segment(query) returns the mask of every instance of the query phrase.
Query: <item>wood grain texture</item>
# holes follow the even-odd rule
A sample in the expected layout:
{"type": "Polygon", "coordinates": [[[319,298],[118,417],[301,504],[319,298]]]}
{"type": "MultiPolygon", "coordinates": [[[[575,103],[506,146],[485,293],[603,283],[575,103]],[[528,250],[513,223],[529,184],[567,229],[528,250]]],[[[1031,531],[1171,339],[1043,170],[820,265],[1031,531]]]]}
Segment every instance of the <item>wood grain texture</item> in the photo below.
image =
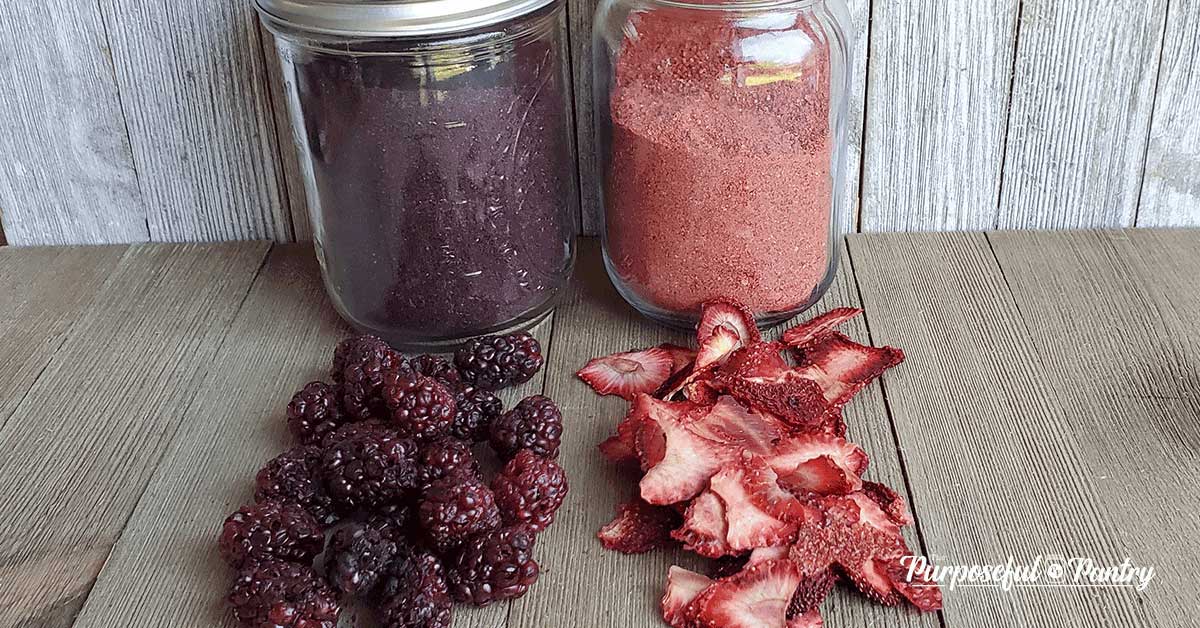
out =
{"type": "Polygon", "coordinates": [[[1188,277],[1170,272],[1167,263],[1144,264],[1140,259],[1138,242],[1122,232],[1076,232],[1040,235],[1013,232],[992,235],[990,240],[1042,364],[1084,365],[1088,368],[1048,368],[1041,372],[1062,404],[1054,423],[1071,425],[1092,451],[1087,463],[1106,512],[1133,560],[1156,567],[1153,592],[1156,602],[1145,609],[1155,626],[1178,626],[1194,619],[1195,601],[1200,595],[1192,557],[1200,553],[1200,498],[1193,488],[1200,483],[1200,470],[1194,462],[1200,453],[1200,399],[1194,394],[1200,378],[1200,349],[1194,315],[1168,309],[1179,279],[1185,279],[1193,296],[1198,292],[1195,269],[1200,267],[1200,232],[1191,232],[1188,245],[1171,251],[1192,271],[1188,277]],[[1155,525],[1146,525],[1147,512],[1157,512],[1155,525]]]}
{"type": "Polygon", "coordinates": [[[131,249],[113,272],[108,282],[0,431],[0,473],[6,482],[0,505],[0,626],[69,626],[142,493],[241,304],[266,253],[267,245],[257,244],[183,247],[145,244],[131,249]]]}
{"type": "MultiPolygon", "coordinates": [[[[1067,398],[1083,391],[1064,390],[1049,379],[1048,370],[1072,368],[1072,363],[1043,359],[984,234],[878,235],[851,237],[850,250],[874,340],[902,347],[909,356],[904,366],[886,375],[887,402],[905,459],[905,468],[917,503],[925,547],[935,561],[949,565],[1004,564],[1011,555],[1018,564],[1028,564],[1040,555],[1092,557],[1104,564],[1118,564],[1125,556],[1141,561],[1129,536],[1138,532],[1113,515],[1113,501],[1123,497],[1103,479],[1107,464],[1094,424],[1074,420],[1067,398]]],[[[1145,602],[1134,594],[1096,589],[1025,589],[1015,592],[965,587],[945,594],[944,622],[950,626],[1155,625],[1145,602]]]]}
{"type": "Polygon", "coordinates": [[[595,140],[595,122],[593,110],[592,20],[600,0],[568,0],[567,11],[567,22],[571,72],[573,80],[573,94],[575,141],[578,156],[579,190],[581,213],[580,230],[584,235],[599,235],[602,230],[603,214],[600,197],[601,180],[595,140]]]}
{"type": "MultiPolygon", "coordinates": [[[[275,246],[213,362],[215,366],[184,411],[181,426],[78,617],[75,626],[154,625],[164,616],[172,617],[172,627],[235,626],[222,601],[233,577],[214,549],[225,516],[252,500],[254,474],[265,462],[294,444],[286,428],[284,412],[293,392],[311,380],[326,379],[330,357],[337,342],[352,333],[334,312],[325,294],[310,244],[275,246]],[[147,592],[147,581],[155,582],[156,590],[147,592]]],[[[502,627],[508,608],[501,606],[457,613],[455,627],[502,627]]],[[[354,607],[345,614],[343,626],[374,626],[369,613],[354,607]]],[[[508,401],[541,391],[541,378],[506,392],[508,401]]],[[[553,319],[547,319],[534,332],[548,343],[553,319]]]]}
{"type": "Polygon", "coordinates": [[[292,220],[283,195],[284,184],[256,16],[250,2],[238,0],[188,0],[171,4],[169,16],[155,0],[100,0],[143,193],[151,240],[164,242],[268,239],[289,241],[293,236],[292,220]]]}
{"type": "Polygon", "coordinates": [[[1192,0],[1172,0],[1168,2],[1167,17],[1160,62],[1137,220],[1138,227],[1169,226],[1200,226],[1200,97],[1200,4],[1192,0]]]}
{"type": "Polygon", "coordinates": [[[993,2],[924,0],[880,1],[873,2],[862,180],[861,232],[987,229],[994,225],[999,194],[1018,0],[1002,0],[993,2]]]}
{"type": "MultiPolygon", "coordinates": [[[[514,604],[508,628],[583,625],[591,627],[661,627],[659,604],[668,566],[675,564],[703,570],[703,561],[681,551],[660,551],[638,556],[628,556],[603,550],[595,539],[596,531],[612,518],[617,504],[635,494],[637,477],[604,461],[596,446],[609,435],[628,407],[620,398],[598,396],[574,376],[575,371],[593,357],[669,341],[695,344],[693,335],[669,330],[638,316],[615,292],[605,276],[594,241],[581,246],[580,263],[569,296],[557,311],[553,347],[547,368],[546,394],[560,403],[566,423],[561,460],[572,480],[571,495],[558,516],[556,524],[540,536],[537,553],[544,572],[537,586],[514,604]]],[[[874,456],[873,478],[892,484],[904,494],[894,443],[879,389],[869,391],[847,409],[851,432],[874,456]]],[[[847,591],[838,592],[825,607],[829,626],[880,625],[937,625],[937,616],[919,616],[874,605],[847,591]]],[[[852,279],[844,273],[820,308],[857,303],[852,279]]],[[[849,331],[865,340],[861,321],[849,331]]]]}
{"type": "Polygon", "coordinates": [[[0,71],[5,77],[0,86],[0,196],[5,236],[10,243],[23,245],[140,242],[149,239],[145,213],[101,17],[96,3],[53,0],[46,2],[9,2],[0,13],[0,71]]]}
{"type": "Polygon", "coordinates": [[[1000,229],[1029,228],[1127,227],[1133,225],[1141,183],[1167,0],[1117,0],[1099,3],[1066,3],[1053,0],[1024,0],[1019,33],[1006,147],[1003,187],[996,224],[1000,229]]]}
{"type": "Polygon", "coordinates": [[[0,300],[0,392],[0,429],[5,424],[63,342],[72,326],[87,311],[128,248],[124,245],[92,248],[58,247],[16,249],[10,246],[0,250],[0,300]]]}

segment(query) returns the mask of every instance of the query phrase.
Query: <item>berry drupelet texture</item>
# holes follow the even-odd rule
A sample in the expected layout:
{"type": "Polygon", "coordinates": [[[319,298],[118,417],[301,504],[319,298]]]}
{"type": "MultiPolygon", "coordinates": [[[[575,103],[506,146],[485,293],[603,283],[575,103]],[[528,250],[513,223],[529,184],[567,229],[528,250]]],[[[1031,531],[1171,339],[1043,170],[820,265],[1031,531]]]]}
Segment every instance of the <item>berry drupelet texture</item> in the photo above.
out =
{"type": "Polygon", "coordinates": [[[481,479],[481,470],[469,444],[450,437],[442,437],[423,446],[418,457],[417,470],[417,484],[420,491],[427,491],[437,481],[462,474],[473,479],[481,479]]]}
{"type": "Polygon", "coordinates": [[[456,601],[483,606],[499,601],[517,598],[525,594],[536,581],[539,575],[539,567],[533,556],[536,534],[526,526],[513,526],[478,535],[461,546],[447,565],[447,576],[451,594],[456,601]]]}
{"type": "Polygon", "coordinates": [[[408,548],[400,551],[396,559],[389,565],[379,588],[379,613],[386,628],[450,628],[452,618],[452,601],[448,593],[443,566],[434,555],[414,548],[408,548]]]}
{"type": "Polygon", "coordinates": [[[335,523],[339,517],[320,477],[322,450],[314,446],[299,446],[284,453],[267,463],[257,474],[255,484],[255,501],[260,502],[273,501],[297,504],[306,510],[315,520],[324,525],[335,523]]]}
{"type": "Polygon", "coordinates": [[[457,476],[438,481],[423,493],[418,509],[418,517],[422,528],[434,548],[440,552],[444,552],[467,540],[470,536],[498,528],[502,521],[491,489],[477,478],[457,476]]]}
{"type": "Polygon", "coordinates": [[[464,382],[475,387],[494,391],[526,382],[532,379],[545,363],[540,343],[528,333],[521,332],[507,335],[483,337],[469,341],[456,352],[454,362],[464,382]]]}
{"type": "Polygon", "coordinates": [[[284,561],[268,560],[249,564],[239,572],[229,595],[228,600],[239,623],[248,628],[335,628],[340,610],[336,594],[329,586],[311,567],[284,561]]]}
{"type": "Polygon", "coordinates": [[[353,420],[363,420],[386,417],[386,408],[380,395],[385,374],[411,371],[407,361],[382,340],[371,336],[364,336],[347,340],[340,344],[335,353],[331,373],[334,382],[342,388],[342,410],[353,420]]]}
{"type": "Polygon", "coordinates": [[[517,406],[494,421],[490,430],[490,443],[494,451],[504,460],[509,460],[521,450],[529,450],[539,456],[553,460],[558,457],[563,427],[561,414],[556,404],[545,396],[532,396],[520,402],[517,406]]]}
{"type": "Polygon", "coordinates": [[[392,427],[403,436],[428,441],[448,433],[455,417],[455,401],[452,393],[434,379],[417,373],[400,371],[388,373],[385,377],[382,389],[382,397],[388,409],[392,427]]]}
{"type": "Polygon", "coordinates": [[[464,389],[456,395],[456,413],[449,432],[452,436],[461,440],[471,442],[485,442],[488,438],[492,422],[504,413],[504,402],[492,392],[487,390],[469,387],[464,389]]]}
{"type": "Polygon", "coordinates": [[[226,562],[236,568],[255,561],[274,559],[309,564],[324,548],[324,532],[322,527],[307,511],[297,505],[273,501],[266,501],[244,507],[226,519],[219,541],[219,548],[226,562]]]}
{"type": "Polygon", "coordinates": [[[463,389],[463,383],[460,375],[452,362],[444,357],[426,354],[414,358],[409,361],[410,366],[415,372],[434,379],[451,391],[455,392],[463,389]]]}
{"type": "Polygon", "coordinates": [[[555,514],[562,505],[569,490],[569,486],[564,471],[556,462],[541,457],[528,450],[521,450],[492,482],[492,488],[505,525],[525,524],[535,532],[541,532],[553,523],[555,514]]]}
{"type": "Polygon", "coordinates": [[[344,422],[339,396],[336,388],[323,382],[311,382],[294,395],[287,408],[287,419],[289,430],[301,444],[317,444],[329,433],[341,426],[344,422]]]}
{"type": "Polygon", "coordinates": [[[330,584],[338,591],[347,595],[366,595],[374,589],[387,565],[396,557],[398,549],[397,542],[388,535],[360,521],[340,529],[331,538],[327,552],[325,567],[330,584]]]}
{"type": "Polygon", "coordinates": [[[410,440],[404,439],[385,429],[368,429],[326,448],[322,458],[322,473],[328,491],[339,511],[346,514],[361,510],[376,510],[402,501],[415,484],[417,446],[410,440]]]}

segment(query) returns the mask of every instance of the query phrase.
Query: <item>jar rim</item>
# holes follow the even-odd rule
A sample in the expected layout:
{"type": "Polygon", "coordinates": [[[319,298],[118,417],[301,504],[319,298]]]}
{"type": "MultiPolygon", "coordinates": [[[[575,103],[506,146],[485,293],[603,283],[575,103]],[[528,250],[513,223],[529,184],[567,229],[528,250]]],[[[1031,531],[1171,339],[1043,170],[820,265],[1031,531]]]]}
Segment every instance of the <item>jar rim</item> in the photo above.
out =
{"type": "Polygon", "coordinates": [[[314,34],[359,37],[417,37],[457,33],[500,24],[526,15],[562,0],[259,0],[253,2],[265,24],[274,28],[291,28],[314,34]]]}
{"type": "Polygon", "coordinates": [[[748,10],[771,9],[783,7],[791,7],[802,8],[826,1],[827,0],[647,0],[651,3],[676,8],[719,11],[743,11],[748,10]]]}

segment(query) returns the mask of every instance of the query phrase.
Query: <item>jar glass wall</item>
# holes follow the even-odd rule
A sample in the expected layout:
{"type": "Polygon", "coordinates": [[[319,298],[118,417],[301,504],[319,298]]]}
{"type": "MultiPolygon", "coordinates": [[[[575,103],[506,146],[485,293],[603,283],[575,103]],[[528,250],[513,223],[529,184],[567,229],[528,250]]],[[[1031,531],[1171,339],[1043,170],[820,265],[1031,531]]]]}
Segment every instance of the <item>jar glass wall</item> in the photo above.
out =
{"type": "Polygon", "coordinates": [[[530,325],[547,313],[569,277],[574,257],[576,172],[571,145],[570,87],[565,45],[563,7],[560,0],[486,26],[415,36],[349,35],[293,25],[264,11],[264,22],[276,33],[296,142],[300,150],[315,243],[329,295],[341,315],[361,331],[378,335],[399,347],[427,348],[456,343],[468,337],[530,325]]]}
{"type": "Polygon", "coordinates": [[[694,325],[702,302],[729,297],[749,307],[763,325],[788,319],[818,301],[830,283],[837,265],[834,212],[843,174],[848,44],[842,24],[840,0],[604,0],[597,12],[594,44],[595,112],[603,180],[604,254],[610,276],[625,298],[645,315],[676,326],[694,325]]]}

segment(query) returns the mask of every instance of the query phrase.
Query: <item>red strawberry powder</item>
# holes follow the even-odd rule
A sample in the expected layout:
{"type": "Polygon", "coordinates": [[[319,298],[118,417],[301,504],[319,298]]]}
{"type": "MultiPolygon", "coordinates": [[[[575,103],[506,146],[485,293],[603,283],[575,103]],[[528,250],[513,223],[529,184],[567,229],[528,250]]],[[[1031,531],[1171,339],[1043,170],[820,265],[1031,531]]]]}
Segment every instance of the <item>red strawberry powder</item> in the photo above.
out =
{"type": "Polygon", "coordinates": [[[828,271],[832,186],[832,137],[830,129],[829,43],[804,23],[782,30],[747,29],[713,17],[688,19],[664,10],[636,16],[636,36],[627,36],[617,58],[611,102],[612,150],[606,190],[608,252],[615,272],[637,297],[653,307],[675,312],[696,311],[701,303],[719,297],[733,298],[759,314],[792,310],[808,302],[828,271]],[[791,63],[768,63],[754,57],[764,48],[787,51],[791,63]]]}

